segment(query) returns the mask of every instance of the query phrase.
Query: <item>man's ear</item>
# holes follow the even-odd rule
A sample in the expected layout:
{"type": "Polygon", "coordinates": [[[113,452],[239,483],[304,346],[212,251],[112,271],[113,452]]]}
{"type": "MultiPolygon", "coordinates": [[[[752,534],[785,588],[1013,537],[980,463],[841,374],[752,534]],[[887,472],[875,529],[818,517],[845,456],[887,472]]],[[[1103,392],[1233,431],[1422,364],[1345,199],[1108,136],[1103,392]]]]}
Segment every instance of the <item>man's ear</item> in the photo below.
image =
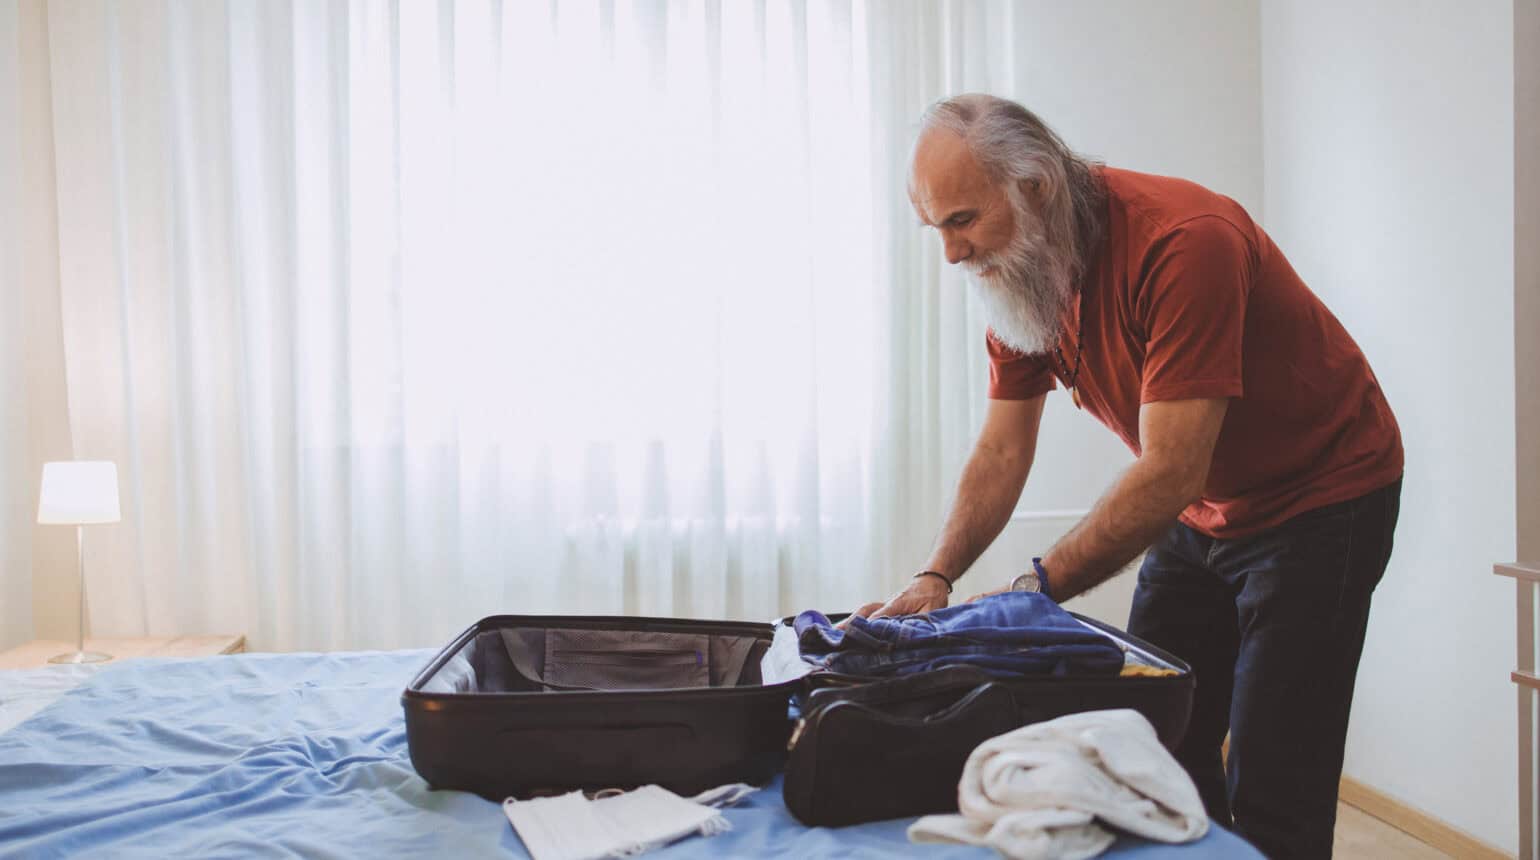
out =
{"type": "Polygon", "coordinates": [[[1044,202],[1044,188],[1041,180],[1034,178],[1018,179],[1018,189],[1035,208],[1040,208],[1044,202]]]}

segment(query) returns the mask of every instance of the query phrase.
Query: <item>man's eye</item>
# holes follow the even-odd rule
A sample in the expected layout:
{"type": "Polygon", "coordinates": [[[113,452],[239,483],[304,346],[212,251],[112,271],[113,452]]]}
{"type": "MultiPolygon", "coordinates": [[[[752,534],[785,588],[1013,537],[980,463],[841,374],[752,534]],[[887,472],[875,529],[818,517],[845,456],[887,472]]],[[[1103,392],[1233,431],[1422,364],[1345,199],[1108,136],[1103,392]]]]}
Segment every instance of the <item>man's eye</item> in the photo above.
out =
{"type": "Polygon", "coordinates": [[[959,227],[965,227],[973,221],[973,216],[969,215],[970,216],[958,216],[953,219],[954,226],[959,227]]]}

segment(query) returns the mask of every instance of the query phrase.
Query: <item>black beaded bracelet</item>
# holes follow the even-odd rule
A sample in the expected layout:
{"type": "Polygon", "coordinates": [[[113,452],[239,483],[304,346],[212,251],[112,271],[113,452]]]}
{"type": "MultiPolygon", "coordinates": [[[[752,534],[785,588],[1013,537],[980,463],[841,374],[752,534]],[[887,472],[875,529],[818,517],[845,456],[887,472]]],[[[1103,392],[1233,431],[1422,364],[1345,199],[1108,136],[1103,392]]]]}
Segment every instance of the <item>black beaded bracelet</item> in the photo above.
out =
{"type": "Polygon", "coordinates": [[[951,594],[953,590],[953,584],[951,580],[943,574],[937,571],[926,570],[915,574],[913,578],[917,578],[928,575],[941,578],[946,585],[948,594],[951,594]]]}

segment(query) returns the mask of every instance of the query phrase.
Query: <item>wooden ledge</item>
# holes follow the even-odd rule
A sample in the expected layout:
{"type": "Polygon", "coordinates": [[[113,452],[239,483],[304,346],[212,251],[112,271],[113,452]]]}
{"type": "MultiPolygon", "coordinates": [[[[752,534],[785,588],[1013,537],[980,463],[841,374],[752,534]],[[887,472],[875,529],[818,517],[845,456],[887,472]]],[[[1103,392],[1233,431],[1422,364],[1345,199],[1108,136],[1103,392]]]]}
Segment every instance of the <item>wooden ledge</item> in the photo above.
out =
{"type": "Polygon", "coordinates": [[[1494,564],[1493,572],[1498,575],[1534,582],[1540,582],[1540,568],[1514,563],[1508,564],[1494,564]]]}

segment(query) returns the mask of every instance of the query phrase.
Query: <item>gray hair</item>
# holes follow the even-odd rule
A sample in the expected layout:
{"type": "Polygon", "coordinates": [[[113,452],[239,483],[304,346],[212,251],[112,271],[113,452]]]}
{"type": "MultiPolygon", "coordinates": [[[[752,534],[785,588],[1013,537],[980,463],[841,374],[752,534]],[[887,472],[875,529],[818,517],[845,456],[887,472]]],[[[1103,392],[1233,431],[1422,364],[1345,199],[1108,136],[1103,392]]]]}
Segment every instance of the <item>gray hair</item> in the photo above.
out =
{"type": "Polygon", "coordinates": [[[962,94],[934,103],[922,114],[921,133],[938,127],[960,134],[983,169],[995,182],[1006,183],[1014,201],[1019,182],[1032,182],[1039,190],[1043,209],[1041,217],[1049,239],[1070,253],[1073,277],[1083,275],[1089,266],[1089,257],[1105,230],[1106,185],[1094,170],[1098,164],[1072,151],[1041,118],[1016,102],[985,94],[962,94]]]}

